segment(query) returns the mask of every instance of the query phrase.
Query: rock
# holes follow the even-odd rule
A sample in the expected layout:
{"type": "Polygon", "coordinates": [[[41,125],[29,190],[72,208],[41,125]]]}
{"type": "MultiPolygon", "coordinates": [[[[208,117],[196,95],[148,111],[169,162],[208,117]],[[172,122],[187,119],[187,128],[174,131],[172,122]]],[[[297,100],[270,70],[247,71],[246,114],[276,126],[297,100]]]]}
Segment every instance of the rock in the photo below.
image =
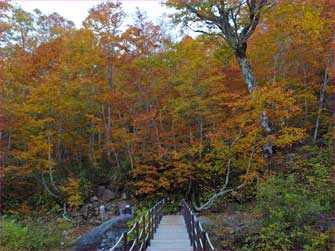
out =
{"type": "Polygon", "coordinates": [[[129,203],[127,201],[123,200],[119,202],[118,205],[119,209],[123,210],[128,204],[129,206],[129,203]]]}
{"type": "Polygon", "coordinates": [[[91,203],[96,202],[98,201],[98,200],[97,196],[94,196],[90,198],[90,202],[93,202],[91,203]]]}
{"type": "Polygon", "coordinates": [[[103,240],[103,236],[105,236],[106,232],[114,226],[118,224],[122,224],[125,225],[125,223],[133,218],[133,215],[123,215],[121,216],[115,217],[107,221],[99,226],[92,229],[91,231],[84,235],[79,238],[75,243],[75,250],[93,250],[97,249],[103,240]]]}
{"type": "Polygon", "coordinates": [[[106,203],[105,207],[106,211],[109,211],[114,212],[115,210],[115,205],[112,203],[106,203]]]}
{"type": "Polygon", "coordinates": [[[80,214],[81,213],[75,210],[70,212],[69,211],[69,215],[72,217],[78,217],[80,214]]]}
{"type": "Polygon", "coordinates": [[[114,194],[111,190],[107,189],[106,189],[103,194],[102,196],[102,200],[106,202],[110,201],[115,198],[115,192],[114,194]]]}
{"type": "Polygon", "coordinates": [[[81,215],[86,216],[88,216],[89,206],[89,204],[82,206],[80,210],[81,215]]]}
{"type": "Polygon", "coordinates": [[[97,190],[97,195],[98,197],[102,197],[106,189],[105,186],[99,186],[97,190]]]}
{"type": "Polygon", "coordinates": [[[94,213],[95,216],[99,216],[99,208],[95,208],[94,213]]]}

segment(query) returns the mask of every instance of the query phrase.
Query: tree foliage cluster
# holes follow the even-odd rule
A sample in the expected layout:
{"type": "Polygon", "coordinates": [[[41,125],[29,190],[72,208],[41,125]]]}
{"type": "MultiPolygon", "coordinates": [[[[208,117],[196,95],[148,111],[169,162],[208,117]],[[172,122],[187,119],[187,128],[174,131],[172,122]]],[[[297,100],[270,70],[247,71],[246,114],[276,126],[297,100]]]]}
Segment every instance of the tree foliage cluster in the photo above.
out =
{"type": "MultiPolygon", "coordinates": [[[[87,198],[93,186],[110,183],[115,190],[132,193],[140,198],[151,197],[193,198],[194,202],[208,201],[207,207],[212,206],[211,194],[235,190],[263,179],[271,172],[278,172],[291,167],[285,166],[288,151],[301,143],[327,144],[321,136],[333,131],[331,87],[326,85],[333,80],[332,50],[334,17],[332,1],[302,1],[284,0],[261,14],[249,4],[254,19],[246,20],[244,1],[239,1],[241,13],[237,13],[233,3],[225,9],[241,21],[235,27],[235,35],[227,39],[228,28],[214,26],[207,22],[208,33],[193,38],[186,36],[179,41],[171,41],[166,30],[147,19],[144,12],[137,10],[134,24],[124,27],[125,14],[119,2],[103,2],[91,9],[81,29],[75,28],[73,23],[56,14],[45,15],[38,10],[29,13],[14,5],[1,2],[1,96],[4,127],[1,135],[3,152],[4,194],[4,210],[17,210],[24,201],[36,208],[66,203],[69,208],[78,208],[87,198]],[[250,87],[243,71],[247,54],[258,83],[250,87]],[[264,155],[264,144],[273,144],[275,155],[264,155]],[[272,128],[270,134],[262,127],[264,116],[272,128]],[[217,28],[221,29],[223,36],[218,35],[217,28]],[[242,48],[237,44],[242,40],[242,48]]],[[[168,1],[169,6],[184,11],[175,16],[180,22],[215,17],[221,9],[215,10],[220,1],[168,1]]],[[[250,3],[263,1],[245,1],[250,3]]]]}

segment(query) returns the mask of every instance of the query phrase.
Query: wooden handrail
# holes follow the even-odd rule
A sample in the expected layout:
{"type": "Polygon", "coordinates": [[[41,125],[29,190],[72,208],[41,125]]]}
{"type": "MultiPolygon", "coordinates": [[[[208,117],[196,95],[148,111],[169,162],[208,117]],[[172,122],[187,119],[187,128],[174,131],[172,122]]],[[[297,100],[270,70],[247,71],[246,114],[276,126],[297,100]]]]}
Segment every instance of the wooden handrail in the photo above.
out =
{"type": "Polygon", "coordinates": [[[149,246],[154,234],[161,219],[163,215],[163,211],[165,204],[165,200],[163,199],[157,203],[144,215],[143,215],[139,221],[135,222],[129,231],[124,232],[116,243],[109,251],[121,250],[124,251],[145,251],[148,246],[149,246]],[[135,230],[135,236],[131,241],[129,238],[130,234],[135,230]],[[122,242],[122,248],[120,246],[122,242]]]}
{"type": "Polygon", "coordinates": [[[182,208],[182,214],[183,214],[186,225],[187,230],[193,250],[198,251],[203,251],[216,250],[213,245],[209,238],[208,234],[203,228],[201,224],[190,208],[184,198],[181,202],[182,208]]]}

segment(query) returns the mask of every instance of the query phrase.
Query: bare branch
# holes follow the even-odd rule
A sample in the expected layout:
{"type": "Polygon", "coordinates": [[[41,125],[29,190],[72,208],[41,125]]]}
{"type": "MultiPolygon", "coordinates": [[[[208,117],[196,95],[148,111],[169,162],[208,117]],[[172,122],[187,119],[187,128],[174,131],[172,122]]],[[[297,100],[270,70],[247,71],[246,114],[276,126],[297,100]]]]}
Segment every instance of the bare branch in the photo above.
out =
{"type": "Polygon", "coordinates": [[[44,174],[43,171],[41,177],[42,175],[42,182],[46,190],[52,197],[59,198],[59,196],[52,192],[49,188],[45,182],[44,174]]]}
{"type": "MultiPolygon", "coordinates": [[[[216,35],[217,34],[214,34],[207,32],[203,30],[193,29],[190,25],[186,24],[186,25],[191,31],[204,34],[210,36],[216,35]]],[[[221,36],[220,34],[217,35],[221,36]]]]}
{"type": "MultiPolygon", "coordinates": [[[[212,195],[212,196],[207,202],[200,206],[197,206],[195,199],[195,195],[193,192],[192,199],[192,203],[196,211],[200,211],[208,209],[211,207],[217,198],[222,196],[233,191],[238,190],[245,186],[246,184],[246,178],[248,175],[251,168],[253,158],[256,148],[256,136],[252,147],[251,153],[249,158],[246,172],[243,178],[243,182],[239,185],[233,188],[227,189],[226,188],[228,182],[227,181],[227,176],[226,177],[226,182],[219,192],[212,195]]],[[[230,168],[230,162],[229,165],[227,168],[230,168]]],[[[227,174],[228,176],[228,171],[227,169],[227,174]]]]}
{"type": "Polygon", "coordinates": [[[229,182],[230,174],[230,170],[232,158],[232,148],[237,142],[240,138],[242,134],[242,129],[241,127],[237,136],[230,145],[229,148],[228,156],[227,171],[226,176],[225,183],[223,187],[223,188],[220,189],[220,191],[225,189],[227,186],[229,182]]]}

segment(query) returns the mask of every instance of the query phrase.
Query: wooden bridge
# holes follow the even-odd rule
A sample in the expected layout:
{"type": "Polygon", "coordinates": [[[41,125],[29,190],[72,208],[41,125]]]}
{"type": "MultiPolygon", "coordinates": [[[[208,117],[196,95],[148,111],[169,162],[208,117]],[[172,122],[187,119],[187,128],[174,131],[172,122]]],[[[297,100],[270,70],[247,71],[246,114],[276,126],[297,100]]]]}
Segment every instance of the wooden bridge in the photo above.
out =
{"type": "Polygon", "coordinates": [[[184,199],[181,203],[182,207],[181,211],[181,215],[164,215],[165,200],[162,200],[154,206],[132,226],[130,230],[124,233],[110,250],[111,251],[117,250],[128,251],[177,251],[204,251],[215,250],[210,240],[207,232],[203,228],[201,224],[191,210],[184,199]]]}

